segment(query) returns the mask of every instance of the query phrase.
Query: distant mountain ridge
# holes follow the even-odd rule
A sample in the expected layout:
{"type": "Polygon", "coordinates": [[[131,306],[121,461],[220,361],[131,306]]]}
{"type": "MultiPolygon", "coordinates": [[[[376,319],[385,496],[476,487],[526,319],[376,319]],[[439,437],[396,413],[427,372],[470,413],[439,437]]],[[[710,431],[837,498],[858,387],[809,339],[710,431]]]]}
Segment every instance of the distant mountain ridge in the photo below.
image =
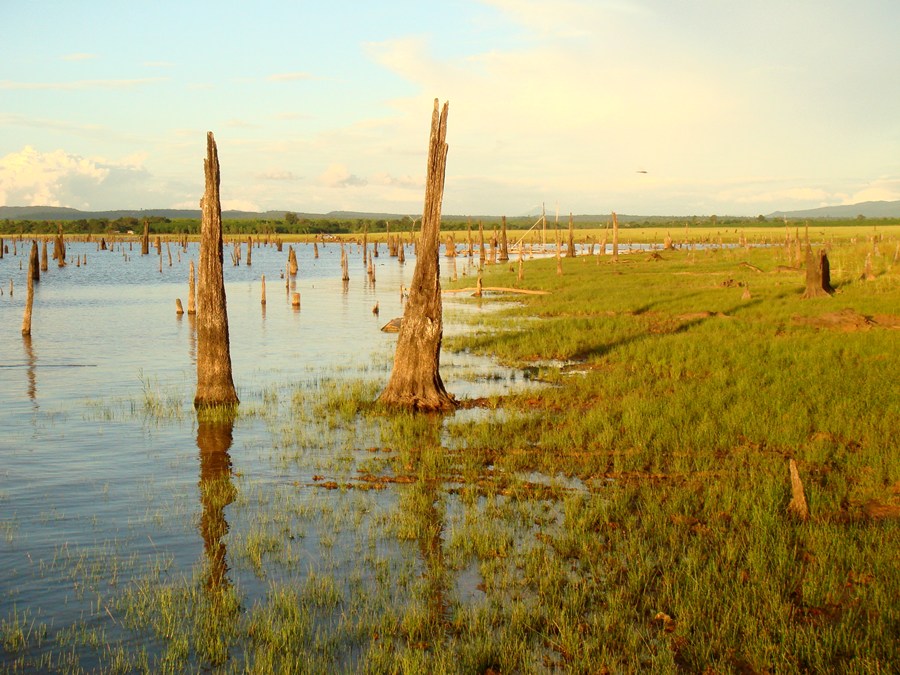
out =
{"type": "Polygon", "coordinates": [[[810,209],[790,211],[775,211],[768,216],[775,218],[834,218],[851,219],[861,215],[868,218],[889,218],[900,217],[900,200],[894,201],[869,201],[846,205],[829,206],[810,209]]]}
{"type": "MultiPolygon", "coordinates": [[[[0,206],[0,220],[63,221],[102,219],[112,221],[122,218],[138,218],[160,217],[172,220],[183,219],[200,220],[201,214],[200,209],[126,209],[103,211],[82,211],[74,208],[46,206],[0,206]]],[[[900,200],[892,201],[870,201],[847,205],[830,206],[801,210],[772,212],[766,216],[770,218],[853,219],[860,216],[868,218],[900,218],[900,200]]],[[[294,212],[300,218],[311,220],[327,219],[350,220],[385,220],[420,219],[422,214],[363,212],[338,210],[322,214],[316,213],[294,212]]],[[[261,212],[226,210],[221,213],[224,220],[284,220],[286,210],[272,210],[261,212]]],[[[619,222],[643,220],[688,219],[693,216],[643,216],[618,213],[619,222]]],[[[576,222],[602,222],[609,219],[610,213],[596,214],[581,214],[573,216],[576,222]]],[[[495,220],[500,217],[496,215],[459,215],[443,214],[445,220],[472,219],[476,221],[480,218],[495,220]]],[[[536,214],[510,216],[510,220],[532,220],[541,216],[539,207],[536,214]]],[[[547,215],[548,222],[553,222],[555,215],[547,215]]]]}

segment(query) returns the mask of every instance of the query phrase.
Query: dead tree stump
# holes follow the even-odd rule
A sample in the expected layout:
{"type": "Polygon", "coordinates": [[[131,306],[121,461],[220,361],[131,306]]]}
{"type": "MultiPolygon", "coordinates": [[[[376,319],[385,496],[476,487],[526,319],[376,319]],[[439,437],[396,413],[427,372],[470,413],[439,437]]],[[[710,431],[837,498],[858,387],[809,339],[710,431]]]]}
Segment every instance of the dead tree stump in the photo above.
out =
{"type": "Polygon", "coordinates": [[[187,305],[187,313],[190,315],[196,314],[196,295],[195,272],[195,268],[193,260],[191,258],[189,266],[189,291],[187,305]]]}
{"type": "Polygon", "coordinates": [[[141,244],[141,255],[149,255],[149,222],[145,219],[144,224],[143,234],[141,244]]]}
{"type": "Polygon", "coordinates": [[[509,259],[508,246],[507,229],[506,216],[504,215],[501,219],[500,253],[499,254],[498,261],[503,262],[507,262],[509,259]]]}
{"type": "Polygon", "coordinates": [[[440,352],[443,332],[439,253],[441,209],[448,148],[446,141],[448,102],[439,112],[439,102],[435,98],[432,119],[426,176],[426,189],[421,231],[421,244],[399,333],[392,372],[387,386],[378,399],[381,403],[421,411],[443,411],[455,409],[457,403],[445,388],[439,372],[440,352]]]}
{"type": "Polygon", "coordinates": [[[801,297],[805,299],[816,297],[826,297],[835,292],[830,283],[830,267],[826,253],[824,249],[819,252],[817,261],[811,248],[807,243],[806,260],[806,286],[805,291],[801,297]]]}
{"type": "Polygon", "coordinates": [[[619,227],[617,217],[617,215],[614,211],[612,214],[613,237],[612,250],[612,262],[618,262],[618,237],[619,227]]]}
{"type": "Polygon", "coordinates": [[[574,222],[573,215],[570,211],[569,219],[568,232],[568,240],[566,257],[571,258],[577,257],[576,256],[575,244],[574,239],[574,222]]]}
{"type": "MultiPolygon", "coordinates": [[[[29,262],[29,273],[27,276],[27,284],[26,301],[21,332],[23,336],[27,337],[31,335],[32,313],[34,292],[35,274],[39,275],[38,249],[36,241],[33,241],[29,262]]],[[[12,281],[10,281],[10,295],[12,295],[12,281]]]]}
{"type": "Polygon", "coordinates": [[[199,265],[197,336],[197,389],[194,401],[195,408],[228,407],[239,403],[232,377],[226,299],[223,272],[223,246],[220,193],[220,175],[216,144],[212,132],[207,133],[207,156],[204,163],[205,177],[205,191],[201,204],[202,211],[199,265]]]}
{"type": "Polygon", "coordinates": [[[788,506],[788,511],[802,521],[808,520],[809,516],[808,504],[806,499],[803,485],[799,475],[795,460],[791,459],[789,462],[789,469],[792,494],[792,498],[788,506]]]}

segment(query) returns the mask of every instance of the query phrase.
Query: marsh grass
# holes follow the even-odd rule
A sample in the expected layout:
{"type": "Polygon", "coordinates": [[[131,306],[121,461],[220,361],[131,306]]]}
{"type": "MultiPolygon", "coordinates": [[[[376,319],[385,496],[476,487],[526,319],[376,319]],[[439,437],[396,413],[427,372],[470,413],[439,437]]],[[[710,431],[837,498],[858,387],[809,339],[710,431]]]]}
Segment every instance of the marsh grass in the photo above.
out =
{"type": "MultiPolygon", "coordinates": [[[[875,515],[900,502],[897,330],[886,317],[898,315],[899,270],[883,255],[874,282],[861,282],[857,271],[872,243],[831,244],[835,297],[804,301],[802,271],[778,272],[792,256],[779,245],[768,249],[664,252],[660,261],[635,253],[616,264],[584,258],[563,259],[564,275],[555,274],[555,260],[531,260],[523,284],[552,291],[548,296],[526,296],[493,312],[458,312],[469,328],[452,332],[444,346],[491,356],[529,375],[507,392],[466,400],[464,409],[446,418],[384,410],[373,403],[381,382],[369,374],[312,375],[300,382],[243,392],[233,423],[236,440],[245,424],[262,427],[271,441],[252,446],[264,468],[233,470],[205,479],[173,508],[188,529],[214,512],[221,560],[197,543],[195,563],[183,574],[166,557],[116,559],[115,544],[90,550],[60,550],[42,574],[64,577],[91,600],[89,617],[57,628],[17,610],[0,625],[7,669],[101,670],[115,672],[363,672],[376,673],[591,672],[890,672],[898,660],[898,519],[875,515]],[[805,524],[789,516],[788,458],[798,461],[812,516],[805,524]],[[809,322],[842,310],[868,319],[833,325],[809,322]]],[[[183,424],[165,393],[147,386],[135,417],[149,411],[164,424],[183,424]]],[[[499,266],[486,268],[485,285],[514,285],[516,273],[499,266]]],[[[493,373],[463,372],[459,380],[491,381],[493,373]]],[[[237,443],[229,451],[235,464],[247,449],[237,443]]],[[[147,495],[151,509],[166,509],[147,495]]]]}

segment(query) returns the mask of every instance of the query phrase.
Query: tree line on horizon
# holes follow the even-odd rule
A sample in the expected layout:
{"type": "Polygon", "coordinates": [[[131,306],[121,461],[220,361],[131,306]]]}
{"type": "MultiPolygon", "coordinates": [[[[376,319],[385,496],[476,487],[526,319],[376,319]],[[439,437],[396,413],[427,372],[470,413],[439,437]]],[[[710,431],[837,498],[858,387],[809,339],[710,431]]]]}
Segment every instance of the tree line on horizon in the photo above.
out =
{"type": "MultiPolygon", "coordinates": [[[[261,218],[235,219],[223,219],[223,232],[227,235],[252,234],[314,235],[323,234],[354,234],[386,232],[409,232],[414,225],[418,228],[419,220],[413,221],[410,217],[392,219],[348,217],[320,217],[310,218],[286,211],[284,219],[261,218]]],[[[137,234],[142,232],[144,223],[148,223],[155,234],[184,235],[200,235],[200,218],[171,219],[163,216],[148,216],[142,219],[137,217],[34,220],[6,218],[0,221],[0,233],[11,235],[52,235],[57,233],[60,225],[66,234],[137,234]]],[[[627,218],[619,215],[619,226],[624,229],[655,227],[689,228],[694,227],[785,227],[781,218],[753,217],[730,217],[704,216],[627,218]]],[[[501,217],[468,218],[461,216],[443,216],[441,222],[441,230],[465,232],[470,225],[475,232],[480,220],[487,229],[500,228],[501,217]]],[[[857,217],[852,219],[808,219],[787,221],[792,224],[801,224],[806,221],[826,226],[871,226],[900,224],[900,218],[867,218],[857,217]]],[[[509,229],[520,230],[530,228],[538,219],[529,216],[506,218],[509,229]]],[[[575,219],[574,229],[603,229],[610,221],[598,219],[581,219],[575,219]]],[[[547,229],[554,229],[556,224],[553,218],[547,218],[547,229]]]]}

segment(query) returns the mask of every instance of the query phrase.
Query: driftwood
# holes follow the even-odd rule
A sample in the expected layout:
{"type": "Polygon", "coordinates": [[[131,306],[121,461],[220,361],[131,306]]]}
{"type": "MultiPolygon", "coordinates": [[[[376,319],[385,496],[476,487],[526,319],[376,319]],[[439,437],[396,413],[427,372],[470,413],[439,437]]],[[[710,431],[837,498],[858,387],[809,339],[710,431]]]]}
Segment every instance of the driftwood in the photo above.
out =
{"type": "Polygon", "coordinates": [[[207,156],[204,163],[206,188],[201,204],[202,209],[197,307],[197,390],[194,401],[195,408],[228,407],[239,403],[232,377],[227,311],[223,272],[223,248],[220,195],[220,175],[216,144],[211,131],[207,135],[207,156]]]}
{"type": "Polygon", "coordinates": [[[421,411],[437,411],[454,409],[458,403],[447,393],[439,371],[440,352],[443,330],[439,259],[441,210],[448,148],[446,141],[448,103],[439,111],[439,102],[435,98],[432,119],[426,176],[426,189],[421,231],[421,243],[400,330],[390,380],[378,399],[383,404],[421,411]]]}
{"type": "Polygon", "coordinates": [[[740,263],[740,266],[751,270],[758,273],[762,273],[763,271],[762,269],[745,261],[740,263]]]}

